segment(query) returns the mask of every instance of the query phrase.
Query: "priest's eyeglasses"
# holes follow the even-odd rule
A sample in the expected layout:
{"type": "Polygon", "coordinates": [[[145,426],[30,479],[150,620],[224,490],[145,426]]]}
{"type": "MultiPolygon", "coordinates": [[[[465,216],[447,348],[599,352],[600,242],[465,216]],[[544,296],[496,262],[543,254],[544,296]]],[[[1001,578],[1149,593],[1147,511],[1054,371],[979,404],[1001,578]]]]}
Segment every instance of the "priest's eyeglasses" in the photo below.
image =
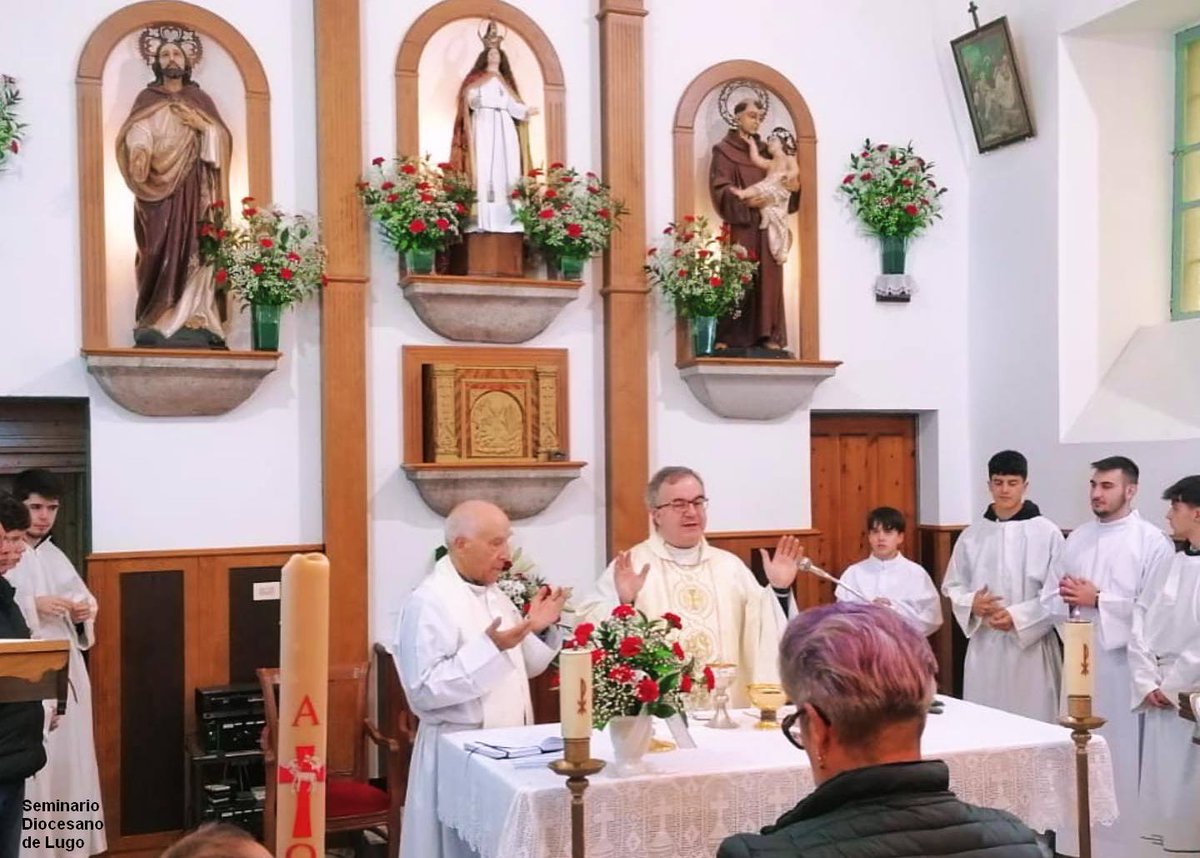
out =
{"type": "Polygon", "coordinates": [[[707,497],[701,496],[691,500],[675,499],[670,502],[658,505],[653,508],[656,510],[660,510],[668,508],[676,513],[683,514],[691,507],[698,512],[702,511],[707,507],[709,500],[707,497]]]}
{"type": "MultiPolygon", "coordinates": [[[[797,710],[784,717],[780,723],[780,729],[791,744],[798,749],[804,750],[804,745],[798,731],[795,726],[803,711],[803,706],[799,706],[797,710]]],[[[822,710],[814,704],[808,703],[827,726],[831,723],[822,710]]]]}

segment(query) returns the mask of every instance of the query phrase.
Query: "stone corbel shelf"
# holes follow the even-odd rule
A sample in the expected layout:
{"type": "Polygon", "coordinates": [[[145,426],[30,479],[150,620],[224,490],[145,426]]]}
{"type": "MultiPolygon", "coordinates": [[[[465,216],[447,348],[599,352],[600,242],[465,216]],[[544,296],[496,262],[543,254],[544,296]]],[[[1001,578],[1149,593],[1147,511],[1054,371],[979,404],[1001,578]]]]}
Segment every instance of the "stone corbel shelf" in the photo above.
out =
{"type": "Polygon", "coordinates": [[[701,357],[681,361],[677,365],[684,380],[698,400],[719,416],[738,419],[765,420],[784,416],[809,403],[816,386],[834,374],[841,361],[813,361],[774,359],[737,359],[701,357]]]}
{"type": "Polygon", "coordinates": [[[210,416],[225,414],[248,399],[266,376],[277,368],[281,354],[276,351],[228,351],[172,349],[103,349],[83,349],[88,370],[107,394],[122,407],[137,414],[155,417],[210,416]]]}
{"type": "Polygon", "coordinates": [[[569,461],[563,462],[505,463],[480,464],[474,463],[418,463],[402,465],[409,479],[413,482],[425,503],[439,515],[446,516],[456,504],[469,499],[480,499],[492,502],[505,511],[512,520],[528,518],[545,510],[571,480],[578,478],[586,462],[569,461]]]}
{"type": "Polygon", "coordinates": [[[403,293],[421,319],[431,330],[450,340],[508,344],[525,342],[544,330],[567,303],[574,300],[583,284],[579,281],[474,276],[420,275],[404,274],[400,280],[403,293]]]}

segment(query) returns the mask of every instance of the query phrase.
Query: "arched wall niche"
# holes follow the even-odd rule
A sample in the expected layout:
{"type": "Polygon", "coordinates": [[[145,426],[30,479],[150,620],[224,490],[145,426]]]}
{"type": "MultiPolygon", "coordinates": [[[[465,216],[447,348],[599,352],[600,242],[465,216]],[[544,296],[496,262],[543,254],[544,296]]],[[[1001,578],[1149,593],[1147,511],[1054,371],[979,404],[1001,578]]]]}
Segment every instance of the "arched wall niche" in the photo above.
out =
{"type": "Polygon", "coordinates": [[[565,113],[565,89],[563,73],[557,54],[545,33],[527,13],[499,0],[444,0],[423,13],[410,27],[399,47],[395,68],[396,90],[396,144],[398,153],[412,154],[421,153],[420,137],[419,68],[422,55],[431,37],[446,25],[465,18],[492,18],[505,28],[525,41],[533,52],[540,68],[543,86],[541,107],[545,124],[545,150],[547,163],[566,160],[565,113]]]}
{"type": "MultiPolygon", "coordinates": [[[[801,362],[819,361],[819,339],[818,284],[816,135],[812,116],[804,99],[792,83],[773,68],[751,60],[731,60],[714,65],[699,74],[684,91],[677,106],[673,130],[675,220],[697,210],[697,200],[707,196],[707,187],[697,187],[695,164],[701,153],[697,152],[697,124],[702,106],[711,94],[729,81],[743,79],[760,83],[785,107],[795,133],[802,191],[795,224],[797,230],[796,245],[800,259],[797,301],[788,307],[788,314],[797,313],[800,343],[791,345],[801,362]]],[[[685,325],[677,324],[677,364],[693,359],[691,344],[685,325]]]]}
{"type": "Polygon", "coordinates": [[[270,144],[270,98],[267,77],[258,56],[243,35],[224,19],[198,6],[174,0],[149,0],[127,6],[110,15],[94,30],[85,45],[78,64],[76,81],[81,248],[82,336],[84,351],[106,350],[115,346],[109,342],[106,261],[105,185],[104,151],[112,143],[104,138],[103,77],[109,57],[120,42],[134,32],[155,23],[178,23],[217,43],[231,57],[241,76],[245,106],[247,178],[249,194],[264,202],[272,199],[270,144]]]}

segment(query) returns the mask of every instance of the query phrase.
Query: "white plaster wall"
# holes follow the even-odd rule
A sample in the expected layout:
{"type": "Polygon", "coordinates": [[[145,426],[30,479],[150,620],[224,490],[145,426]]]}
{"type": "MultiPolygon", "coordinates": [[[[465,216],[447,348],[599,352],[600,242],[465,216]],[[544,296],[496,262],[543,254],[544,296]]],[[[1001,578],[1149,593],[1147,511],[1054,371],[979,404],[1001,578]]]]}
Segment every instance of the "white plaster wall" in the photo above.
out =
{"type": "MultiPolygon", "coordinates": [[[[129,414],[110,400],[88,376],[81,356],[79,226],[74,80],[80,51],[96,25],[124,4],[115,0],[77,0],[7,15],[0,33],[2,71],[18,78],[23,95],[22,116],[30,125],[23,153],[0,179],[0,269],[3,273],[4,360],[0,362],[0,396],[86,396],[91,399],[93,548],[98,551],[163,549],[320,542],[321,505],[318,313],[315,304],[288,315],[283,328],[281,366],[246,404],[221,418],[153,419],[129,414]]],[[[272,156],[275,200],[288,209],[316,210],[313,34],[310,4],[275,0],[251,4],[229,0],[207,0],[205,7],[229,21],[255,48],[266,70],[271,92],[272,156]]],[[[195,75],[202,86],[208,86],[202,65],[195,75]]],[[[216,72],[215,86],[228,77],[216,72]]]]}
{"type": "MultiPolygon", "coordinates": [[[[1156,31],[1109,34],[1072,33],[1062,38],[1058,53],[1060,67],[1059,214],[1060,275],[1059,290],[1060,417],[1065,428],[1078,421],[1094,390],[1138,328],[1169,321],[1170,283],[1172,160],[1174,129],[1174,48],[1169,32],[1156,31]]],[[[1069,435],[1082,440],[1106,436],[1083,434],[1077,430],[1069,435]]]]}
{"type": "MultiPolygon", "coordinates": [[[[709,66],[725,60],[749,58],[774,67],[798,88],[813,115],[818,141],[818,185],[802,192],[818,194],[821,358],[844,361],[834,377],[817,388],[813,409],[923,411],[921,439],[921,521],[931,523],[959,523],[967,517],[967,376],[966,351],[968,192],[963,156],[945,97],[936,55],[929,49],[931,20],[927,5],[768,0],[739,7],[736,34],[712,23],[728,17],[728,5],[711,0],[686,3],[650,2],[646,25],[648,243],[673,216],[671,127],[679,98],[692,79],[709,66]],[[923,156],[936,162],[936,179],[951,189],[945,198],[945,219],[912,244],[909,269],[921,288],[910,305],[877,304],[871,289],[880,264],[876,243],[863,235],[835,192],[849,156],[869,136],[873,141],[914,142],[923,156]]],[[[694,399],[674,367],[673,317],[655,296],[650,373],[652,398],[651,467],[687,463],[704,473],[713,502],[709,517],[712,530],[803,527],[811,521],[809,424],[807,412],[767,423],[720,420],[694,399]]]]}
{"type": "MultiPolygon", "coordinates": [[[[986,458],[1006,446],[1024,451],[1031,461],[1031,496],[1049,516],[1065,526],[1074,526],[1088,517],[1086,490],[1090,460],[1117,453],[1133,457],[1142,468],[1143,513],[1158,522],[1163,505],[1154,498],[1173,480],[1196,469],[1200,448],[1197,438],[1155,443],[1121,441],[1115,431],[1090,443],[1063,443],[1060,419],[1060,329],[1060,207],[1063,123],[1075,120],[1082,105],[1076,96],[1060,104],[1060,92],[1078,87],[1073,80],[1060,87],[1060,74],[1074,74],[1064,64],[1060,34],[1112,12],[1115,16],[1093,25],[1099,29],[1173,25],[1189,15],[1189,5],[1167,0],[1130,3],[1111,0],[1077,0],[1056,8],[1036,0],[1012,0],[1003,11],[1008,17],[1037,130],[1037,138],[983,155],[976,152],[947,44],[970,26],[960,3],[937,0],[934,44],[946,46],[939,58],[970,174],[969,269],[970,439],[972,506],[981,510],[986,500],[986,458]]],[[[1143,360],[1141,370],[1146,383],[1155,386],[1186,377],[1194,363],[1171,359],[1153,369],[1143,360]]],[[[1096,373],[1103,346],[1098,309],[1081,313],[1079,323],[1096,332],[1092,350],[1081,353],[1087,372],[1096,373]]],[[[1125,404],[1114,400],[1112,427],[1129,420],[1125,404]]],[[[1093,160],[1099,150],[1091,147],[1074,155],[1093,160]]],[[[1091,276],[1096,276],[1103,256],[1092,257],[1091,276]]]]}
{"type": "MultiPolygon", "coordinates": [[[[430,567],[433,549],[442,543],[442,520],[426,507],[400,467],[402,459],[401,350],[405,344],[453,345],[423,326],[397,286],[398,263],[394,252],[372,234],[368,348],[370,538],[372,639],[391,640],[399,603],[430,567]]],[[[604,559],[603,381],[600,350],[602,329],[598,297],[599,264],[585,271],[586,286],[543,333],[522,346],[569,349],[570,457],[589,464],[543,514],[514,524],[515,542],[553,583],[584,588],[594,580],[604,559]]],[[[515,4],[538,23],[556,49],[565,77],[566,98],[567,162],[581,170],[600,170],[597,25],[591,4],[553,0],[516,0],[515,4]]],[[[371,157],[396,152],[394,67],[398,48],[412,22],[434,3],[402,4],[362,0],[365,168],[371,157]]],[[[447,155],[454,94],[477,54],[461,31],[473,27],[451,23],[421,59],[421,146],[440,161],[447,155]],[[443,76],[437,85],[428,86],[425,74],[443,76]],[[443,104],[426,97],[441,92],[443,104]]],[[[514,74],[527,104],[542,106],[540,82],[527,83],[521,72],[523,61],[514,55],[514,74]]]]}

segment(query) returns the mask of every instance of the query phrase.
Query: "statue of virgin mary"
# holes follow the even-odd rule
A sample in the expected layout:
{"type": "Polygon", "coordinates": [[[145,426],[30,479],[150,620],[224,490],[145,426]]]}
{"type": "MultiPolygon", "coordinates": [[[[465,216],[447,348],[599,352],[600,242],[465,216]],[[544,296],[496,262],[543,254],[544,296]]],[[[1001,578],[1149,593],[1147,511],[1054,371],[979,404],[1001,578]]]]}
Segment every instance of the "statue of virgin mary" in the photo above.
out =
{"type": "Polygon", "coordinates": [[[487,232],[522,232],[521,224],[515,221],[511,201],[511,191],[530,166],[528,130],[528,119],[538,114],[538,108],[527,106],[522,100],[506,54],[500,47],[503,36],[498,35],[496,21],[489,21],[485,33],[480,37],[485,46],[460,87],[449,161],[455,171],[467,175],[477,191],[476,216],[472,231],[487,232]]]}

